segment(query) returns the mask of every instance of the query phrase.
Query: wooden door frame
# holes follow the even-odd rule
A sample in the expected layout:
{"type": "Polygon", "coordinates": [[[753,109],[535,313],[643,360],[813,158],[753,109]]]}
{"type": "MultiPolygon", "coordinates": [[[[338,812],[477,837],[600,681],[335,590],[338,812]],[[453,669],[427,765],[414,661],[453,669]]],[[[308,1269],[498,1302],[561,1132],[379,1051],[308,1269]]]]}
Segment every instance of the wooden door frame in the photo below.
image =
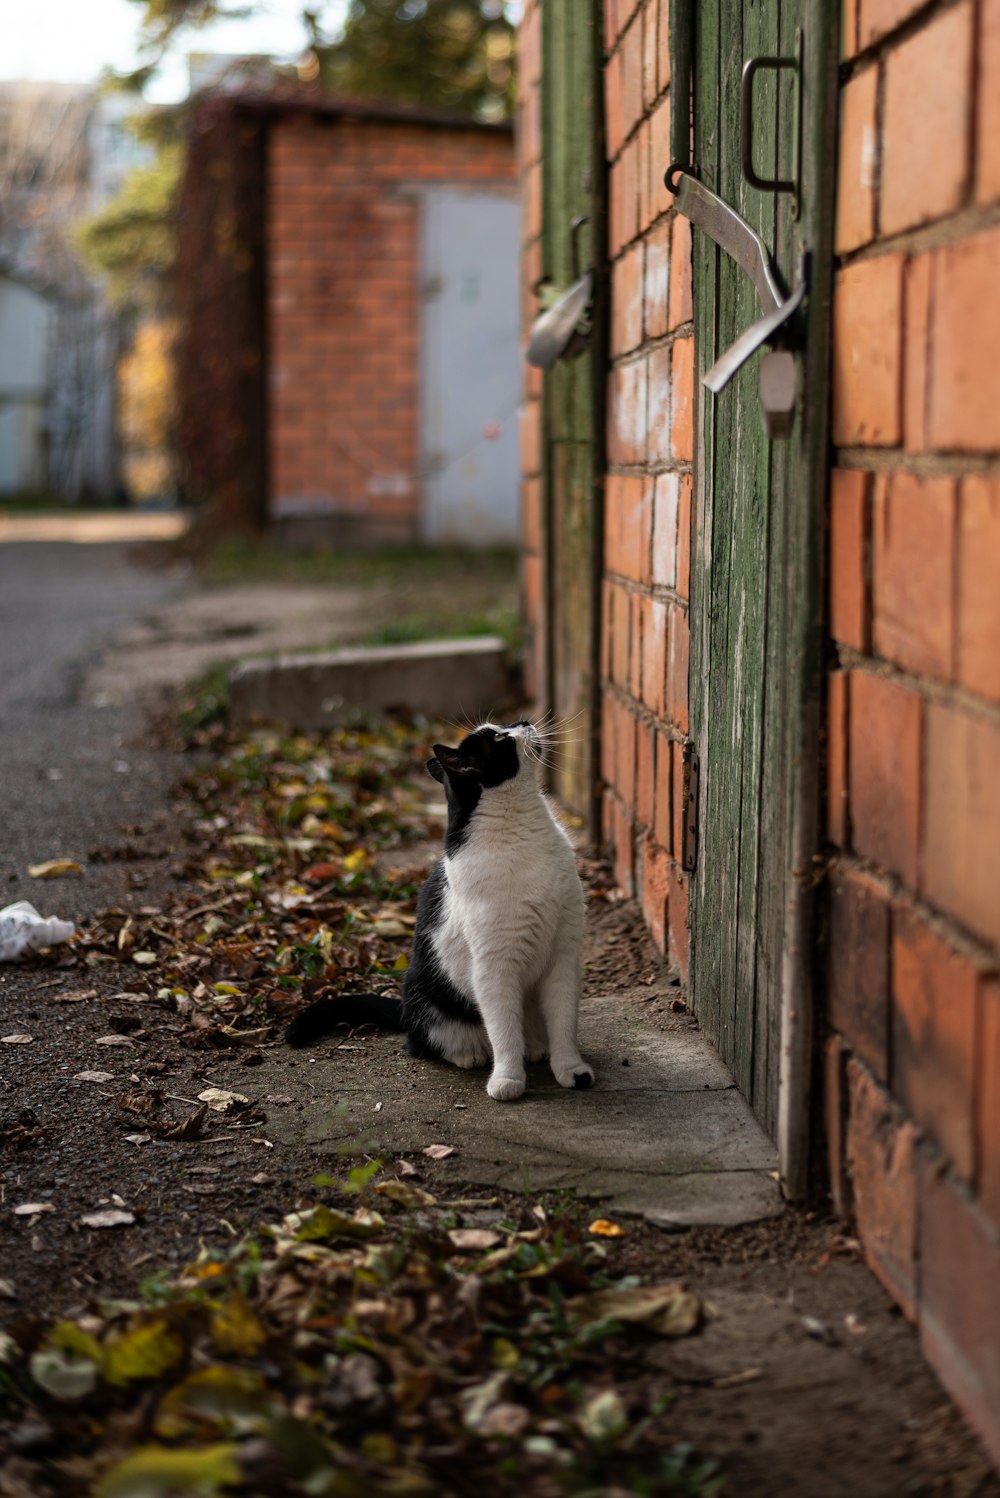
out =
{"type": "MultiPolygon", "coordinates": [[[[821,982],[814,894],[822,877],[821,830],[825,648],[825,547],[829,466],[830,353],[833,272],[839,4],[806,0],[802,81],[811,128],[803,141],[801,171],[815,191],[815,240],[810,247],[810,283],[805,315],[806,339],[802,355],[802,409],[809,417],[795,425],[804,479],[800,504],[785,502],[787,549],[787,628],[784,657],[789,709],[781,725],[783,780],[780,791],[785,841],[781,963],[778,990],[780,1026],[776,1139],[783,1192],[794,1201],[807,1197],[814,1158],[812,1105],[821,982]]],[[[672,73],[678,101],[671,135],[677,160],[686,161],[687,120],[678,81],[686,76],[695,55],[693,6],[683,0],[673,0],[670,20],[676,34],[672,73]]],[[[692,610],[704,607],[705,562],[698,564],[705,532],[708,459],[705,443],[704,390],[699,384],[696,405],[696,469],[694,523],[698,546],[692,545],[692,610]]],[[[704,611],[700,620],[692,619],[692,637],[707,626],[704,611]]],[[[704,754],[706,723],[701,716],[699,750],[704,754]]],[[[705,659],[705,651],[692,648],[692,666],[705,659]]],[[[709,765],[701,776],[702,813],[709,765]]],[[[697,67],[691,74],[691,88],[698,88],[697,67]]]]}
{"type": "MultiPolygon", "coordinates": [[[[601,824],[600,760],[601,748],[601,711],[600,653],[604,550],[604,477],[606,462],[605,409],[609,327],[609,284],[607,238],[608,187],[605,154],[604,78],[604,0],[589,0],[589,18],[593,33],[589,153],[590,189],[589,193],[591,265],[593,273],[592,333],[590,339],[590,503],[591,539],[588,582],[590,625],[586,664],[589,677],[585,723],[580,731],[587,741],[590,772],[587,804],[578,809],[585,819],[588,842],[599,843],[601,824]]],[[[548,189],[555,136],[550,66],[559,68],[559,59],[550,52],[558,5],[564,14],[584,12],[586,0],[546,0],[542,7],[541,70],[543,276],[567,272],[566,241],[569,223],[555,222],[554,214],[566,216],[563,205],[549,202],[548,189]],[[552,266],[554,255],[564,264],[552,266]]],[[[547,375],[542,397],[543,487],[542,501],[545,635],[544,654],[545,709],[554,710],[556,689],[556,635],[554,611],[557,588],[555,525],[554,443],[551,439],[552,383],[547,375]]]]}
{"type": "Polygon", "coordinates": [[[826,655],[826,547],[830,466],[831,357],[841,5],[824,0],[807,0],[803,58],[804,117],[815,123],[803,140],[801,170],[816,192],[815,243],[812,247],[803,368],[803,402],[811,402],[810,419],[802,424],[806,484],[801,510],[789,505],[790,596],[793,609],[789,639],[797,645],[788,661],[794,710],[787,719],[786,792],[789,837],[781,985],[781,1027],[777,1141],[783,1190],[796,1201],[807,1196],[814,1159],[813,1079],[817,1068],[818,1012],[823,989],[816,916],[816,891],[825,873],[822,838],[826,655]]]}

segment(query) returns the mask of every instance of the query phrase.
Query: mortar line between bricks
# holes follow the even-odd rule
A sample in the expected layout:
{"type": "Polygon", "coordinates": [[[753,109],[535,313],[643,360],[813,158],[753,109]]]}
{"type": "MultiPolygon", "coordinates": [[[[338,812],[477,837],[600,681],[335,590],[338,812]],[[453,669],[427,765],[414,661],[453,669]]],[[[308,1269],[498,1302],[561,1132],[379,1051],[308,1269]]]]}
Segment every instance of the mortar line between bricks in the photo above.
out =
{"type": "Polygon", "coordinates": [[[992,703],[961,686],[914,674],[881,657],[870,654],[866,655],[841,642],[836,642],[837,662],[841,668],[888,679],[920,696],[924,700],[965,712],[995,728],[1000,727],[1000,703],[992,703]]]}
{"type": "Polygon", "coordinates": [[[845,470],[877,473],[888,472],[903,472],[921,476],[929,476],[961,478],[967,476],[1000,476],[1000,453],[939,452],[914,453],[901,448],[870,448],[845,446],[835,451],[833,466],[845,470]]]}
{"type": "Polygon", "coordinates": [[[984,976],[990,976],[998,972],[998,960],[996,950],[986,941],[970,932],[945,912],[930,904],[910,887],[897,875],[871,859],[853,851],[839,850],[835,860],[837,871],[846,873],[857,872],[875,879],[883,887],[892,903],[906,903],[925,924],[949,944],[980,967],[984,976]]]}
{"type": "Polygon", "coordinates": [[[982,232],[986,232],[1000,224],[1000,203],[962,208],[925,225],[903,230],[838,257],[836,269],[840,270],[895,254],[914,255],[932,252],[956,246],[982,232]]]}
{"type": "Polygon", "coordinates": [[[964,4],[966,0],[924,0],[923,4],[911,15],[874,41],[867,44],[841,63],[841,83],[849,81],[860,71],[883,53],[887,53],[923,30],[927,24],[948,11],[964,4]]]}

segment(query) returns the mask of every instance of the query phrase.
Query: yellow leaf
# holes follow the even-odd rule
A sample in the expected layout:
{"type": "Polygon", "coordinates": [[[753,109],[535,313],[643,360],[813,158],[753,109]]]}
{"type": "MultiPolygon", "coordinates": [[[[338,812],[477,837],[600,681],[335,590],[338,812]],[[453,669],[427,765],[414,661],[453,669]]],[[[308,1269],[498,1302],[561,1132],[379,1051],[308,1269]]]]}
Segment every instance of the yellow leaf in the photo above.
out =
{"type": "Polygon", "coordinates": [[[366,867],[370,860],[370,856],[364,848],[359,848],[346,855],[343,862],[345,871],[349,873],[355,873],[366,867]]]}
{"type": "Polygon", "coordinates": [[[421,1189],[396,1180],[390,1180],[376,1183],[374,1190],[376,1194],[383,1196],[403,1207],[412,1208],[436,1205],[436,1199],[433,1195],[421,1189]]]}
{"type": "Polygon", "coordinates": [[[184,1343],[180,1336],[170,1328],[165,1316],[155,1316],[128,1327],[123,1331],[108,1337],[103,1348],[103,1373],[107,1382],[113,1385],[123,1385],[133,1380],[157,1377],[180,1360],[184,1353],[184,1343]]]}
{"type": "Polygon", "coordinates": [[[95,1337],[71,1321],[61,1321],[54,1325],[46,1340],[47,1347],[78,1355],[100,1364],[103,1356],[101,1346],[95,1337]]]}
{"type": "Polygon", "coordinates": [[[590,1224],[588,1230],[593,1235],[605,1237],[624,1237],[624,1230],[618,1224],[606,1219],[598,1218],[590,1224]]]}
{"type": "Polygon", "coordinates": [[[268,1334],[252,1311],[244,1296],[239,1292],[235,1292],[213,1314],[211,1322],[211,1333],[213,1341],[220,1352],[243,1356],[252,1356],[267,1342],[268,1334]]]}
{"type": "Polygon", "coordinates": [[[314,1208],[286,1215],[283,1225],[302,1243],[334,1237],[367,1238],[385,1227],[384,1219],[377,1213],[369,1212],[362,1209],[351,1215],[337,1209],[321,1204],[314,1208]]]}
{"type": "Polygon", "coordinates": [[[194,1450],[176,1450],[155,1446],[141,1447],[105,1473],[94,1489],[94,1498],[169,1498],[177,1498],[181,1495],[195,1495],[199,1498],[214,1498],[220,1488],[241,1483],[242,1473],[236,1459],[236,1446],[228,1442],[194,1450]]]}
{"type": "Polygon", "coordinates": [[[519,1363],[520,1355],[517,1346],[507,1338],[499,1337],[494,1340],[492,1351],[492,1360],[495,1368],[508,1372],[513,1371],[519,1363]]]}
{"type": "Polygon", "coordinates": [[[50,879],[81,872],[81,867],[79,863],[67,858],[59,858],[28,866],[28,873],[30,877],[38,879],[50,879]]]}
{"type": "Polygon", "coordinates": [[[212,1365],[194,1372],[164,1395],[158,1407],[153,1429],[160,1438],[172,1439],[182,1435],[194,1423],[213,1422],[223,1431],[235,1428],[242,1430],[257,1429],[269,1418],[278,1400],[269,1396],[263,1376],[252,1370],[212,1365]]]}

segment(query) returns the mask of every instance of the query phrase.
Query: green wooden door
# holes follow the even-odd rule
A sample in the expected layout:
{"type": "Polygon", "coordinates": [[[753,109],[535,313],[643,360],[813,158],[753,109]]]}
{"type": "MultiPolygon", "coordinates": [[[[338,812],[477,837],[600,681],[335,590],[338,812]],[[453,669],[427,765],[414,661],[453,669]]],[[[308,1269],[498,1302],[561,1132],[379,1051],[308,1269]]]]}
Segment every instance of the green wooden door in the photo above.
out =
{"type": "MultiPolygon", "coordinates": [[[[694,161],[698,176],[754,227],[769,248],[787,291],[793,287],[802,250],[810,251],[810,281],[794,428],[787,441],[767,441],[759,412],[757,353],[717,397],[699,386],[696,537],[693,569],[691,665],[692,731],[700,763],[699,853],[692,889],[692,998],[699,1019],[718,1046],[762,1122],[780,1146],[786,1182],[798,1193],[804,1181],[810,1056],[810,856],[817,845],[816,782],[821,665],[821,568],[826,444],[832,160],[829,144],[837,51],[837,7],[824,0],[697,0],[693,62],[694,161]],[[749,187],[740,168],[741,75],[747,59],[764,56],[795,57],[802,33],[798,86],[793,70],[758,72],[753,90],[753,164],[761,178],[793,176],[801,104],[799,216],[790,196],[749,187]]],[[[704,234],[694,234],[696,359],[699,377],[762,311],[752,284],[742,270],[704,234]]]]}
{"type": "MultiPolygon", "coordinates": [[[[597,718],[595,657],[601,548],[600,504],[602,459],[602,422],[599,415],[599,383],[603,389],[602,318],[597,314],[589,348],[575,359],[559,361],[545,376],[544,407],[546,493],[548,658],[549,706],[557,720],[570,721],[573,745],[560,752],[551,768],[552,787],[563,803],[585,817],[594,832],[597,718]]],[[[567,288],[575,278],[572,224],[582,216],[589,221],[577,231],[577,258],[581,271],[594,264],[604,243],[600,92],[601,6],[593,0],[544,0],[542,41],[543,203],[543,275],[554,287],[567,288]]]]}

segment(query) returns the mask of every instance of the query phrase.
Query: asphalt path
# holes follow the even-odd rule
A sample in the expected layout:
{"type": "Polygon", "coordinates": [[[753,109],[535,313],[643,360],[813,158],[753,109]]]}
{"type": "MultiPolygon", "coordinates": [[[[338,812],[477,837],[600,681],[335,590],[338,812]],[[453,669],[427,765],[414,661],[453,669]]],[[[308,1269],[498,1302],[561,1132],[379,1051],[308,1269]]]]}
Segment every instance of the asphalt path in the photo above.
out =
{"type": "Polygon", "coordinates": [[[124,829],[165,818],[176,765],[172,754],[145,744],[146,708],[138,703],[96,707],[81,700],[84,679],[117,632],[181,590],[178,575],[140,562],[131,544],[4,540],[0,542],[0,907],[23,898],[51,913],[75,919],[106,905],[124,886],[124,865],[87,859],[92,851],[120,847],[129,835],[124,829]],[[58,857],[73,857],[85,867],[81,876],[43,883],[28,876],[28,865],[58,857]]]}

